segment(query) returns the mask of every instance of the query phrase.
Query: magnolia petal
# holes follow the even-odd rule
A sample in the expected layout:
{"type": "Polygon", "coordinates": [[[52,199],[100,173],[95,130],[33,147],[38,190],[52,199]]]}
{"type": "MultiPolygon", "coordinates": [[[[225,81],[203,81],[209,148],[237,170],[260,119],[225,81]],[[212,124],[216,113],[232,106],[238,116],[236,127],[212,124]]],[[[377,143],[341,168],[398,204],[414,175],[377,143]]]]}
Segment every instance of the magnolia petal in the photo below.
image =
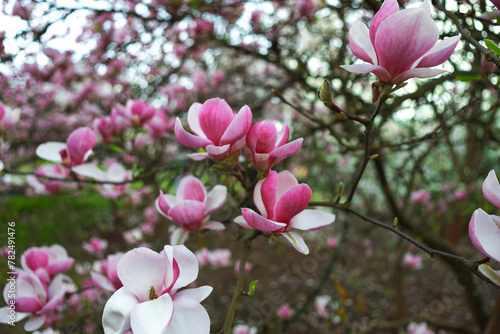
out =
{"type": "Polygon", "coordinates": [[[186,286],[190,284],[197,279],[199,270],[198,261],[196,255],[183,245],[173,246],[173,257],[179,269],[179,275],[172,288],[174,291],[178,289],[186,286]]]}
{"type": "Polygon", "coordinates": [[[203,306],[196,300],[190,298],[186,295],[177,296],[177,293],[174,300],[174,313],[170,325],[164,334],[209,334],[210,330],[210,320],[207,312],[203,306]]]}
{"type": "Polygon", "coordinates": [[[303,138],[299,138],[280,147],[274,150],[271,154],[272,157],[289,157],[297,153],[301,148],[303,142],[303,138]]]}
{"type": "Polygon", "coordinates": [[[11,309],[8,309],[10,308],[6,306],[1,308],[0,309],[0,324],[6,324],[11,321],[18,322],[30,315],[31,314],[27,313],[15,312],[15,315],[13,315],[13,319],[10,318],[11,313],[11,309]]]}
{"type": "Polygon", "coordinates": [[[264,124],[265,124],[265,121],[259,121],[251,127],[246,137],[246,143],[251,152],[255,152],[256,150],[257,142],[259,134],[260,127],[264,124]]]}
{"type": "Polygon", "coordinates": [[[370,24],[370,31],[369,29],[371,44],[375,46],[375,39],[380,25],[384,21],[389,17],[399,11],[399,5],[397,0],[385,0],[378,12],[375,15],[370,24]]]}
{"type": "Polygon", "coordinates": [[[227,145],[221,146],[209,145],[205,148],[209,156],[218,156],[223,154],[229,151],[230,147],[230,146],[228,143],[227,145]]]}
{"type": "Polygon", "coordinates": [[[386,69],[380,66],[368,64],[355,64],[353,65],[341,65],[340,67],[350,72],[360,74],[366,73],[370,73],[370,72],[377,76],[378,79],[383,82],[389,82],[391,81],[391,77],[389,73],[388,73],[386,69]]]}
{"type": "Polygon", "coordinates": [[[191,106],[188,111],[187,120],[191,131],[197,135],[201,137],[206,139],[207,138],[200,126],[199,119],[199,112],[201,108],[202,104],[196,102],[191,105],[191,106]]]}
{"type": "Polygon", "coordinates": [[[39,296],[36,296],[32,297],[21,297],[15,298],[15,301],[16,311],[24,313],[34,313],[41,309],[42,309],[43,306],[38,297],[39,296]]]}
{"type": "Polygon", "coordinates": [[[169,325],[174,313],[174,304],[169,294],[165,294],[156,299],[137,304],[136,304],[132,310],[130,318],[131,328],[134,334],[163,334],[169,325]]]}
{"type": "Polygon", "coordinates": [[[34,331],[42,327],[46,319],[46,317],[45,315],[41,315],[37,316],[32,315],[24,325],[24,329],[29,332],[34,331]]]}
{"type": "Polygon", "coordinates": [[[215,230],[223,230],[225,229],[225,225],[220,222],[214,221],[207,221],[209,222],[204,222],[201,227],[202,229],[215,230]]]}
{"type": "Polygon", "coordinates": [[[155,200],[155,207],[157,211],[158,212],[162,215],[168,219],[173,219],[168,215],[168,211],[169,211],[171,207],[168,202],[165,198],[165,196],[161,190],[160,189],[160,193],[159,197],[155,200]]]}
{"type": "Polygon", "coordinates": [[[213,144],[212,141],[205,138],[188,133],[183,127],[180,119],[177,117],[175,125],[175,135],[178,142],[185,146],[194,148],[201,147],[205,147],[208,145],[213,144]]]}
{"type": "Polygon", "coordinates": [[[242,215],[241,216],[237,216],[233,221],[242,227],[248,229],[252,229],[252,227],[247,223],[242,215]]]}
{"type": "Polygon", "coordinates": [[[182,178],[177,189],[176,195],[179,200],[193,200],[201,202],[205,202],[206,197],[207,195],[206,190],[202,182],[197,178],[191,175],[189,175],[182,178]]]}
{"type": "Polygon", "coordinates": [[[82,176],[96,179],[97,180],[104,180],[106,174],[101,170],[94,164],[88,163],[84,164],[83,164],[76,166],[75,165],[72,169],[73,172],[82,176]]]}
{"type": "Polygon", "coordinates": [[[245,105],[239,111],[235,118],[227,128],[220,140],[220,145],[232,144],[242,138],[247,134],[250,129],[252,121],[252,113],[249,107],[245,105]]]}
{"type": "Polygon", "coordinates": [[[224,186],[220,185],[216,185],[208,194],[206,204],[206,214],[209,214],[221,208],[226,200],[227,196],[227,188],[224,186]]]}
{"type": "Polygon", "coordinates": [[[418,78],[428,78],[436,76],[442,74],[446,72],[445,70],[426,68],[414,68],[409,70],[402,73],[394,78],[392,81],[394,84],[399,85],[405,81],[411,78],[417,77],[418,78]]]}
{"type": "Polygon", "coordinates": [[[427,53],[424,57],[418,64],[416,67],[421,68],[429,67],[433,67],[441,64],[447,60],[451,55],[455,49],[462,36],[458,35],[444,40],[439,42],[430,50],[427,53]]]}
{"type": "Polygon", "coordinates": [[[221,139],[228,128],[235,118],[234,112],[224,99],[216,98],[212,98],[203,103],[199,111],[199,123],[201,129],[212,143],[217,146],[226,144],[227,143],[221,144],[221,139]]]}
{"type": "Polygon", "coordinates": [[[366,25],[360,21],[358,21],[353,24],[349,30],[349,45],[352,52],[355,56],[364,61],[373,64],[377,64],[377,59],[374,47],[370,39],[370,34],[368,29],[366,25]]]}
{"type": "Polygon", "coordinates": [[[196,161],[200,161],[208,157],[208,153],[194,153],[192,154],[187,154],[189,155],[187,156],[196,161]]]}
{"type": "Polygon", "coordinates": [[[0,160],[0,173],[4,168],[5,166],[3,162],[0,160]]]}
{"type": "Polygon", "coordinates": [[[205,211],[206,207],[204,203],[199,201],[191,200],[183,200],[177,204],[177,205],[170,209],[169,214],[174,221],[186,229],[190,231],[196,230],[200,227],[203,220],[205,216],[205,211]]]}
{"type": "Polygon", "coordinates": [[[58,163],[62,163],[62,159],[61,156],[59,152],[62,150],[66,149],[66,145],[65,143],[57,142],[46,142],[48,143],[41,144],[37,147],[36,151],[36,155],[40,158],[46,160],[58,163]]]}
{"type": "Polygon", "coordinates": [[[253,200],[255,205],[263,217],[268,217],[267,211],[262,198],[262,185],[264,181],[265,180],[259,180],[254,188],[253,200]]]}
{"type": "Polygon", "coordinates": [[[106,291],[110,291],[114,292],[115,288],[107,277],[99,273],[93,272],[91,272],[91,276],[92,282],[98,289],[101,289],[106,291]]]}
{"type": "Polygon", "coordinates": [[[166,271],[166,267],[162,256],[156,252],[144,247],[139,247],[128,252],[123,255],[117,265],[117,270],[118,276],[126,289],[134,294],[140,302],[142,302],[150,299],[150,287],[153,287],[158,295],[162,291],[163,281],[166,271]]]}
{"type": "MultiPolygon", "coordinates": [[[[269,164],[270,162],[270,154],[264,153],[262,154],[257,153],[253,154],[253,162],[256,169],[262,170],[266,170],[270,168],[269,164]]],[[[252,161],[252,157],[248,157],[251,159],[252,161]]],[[[275,165],[274,162],[273,165],[275,165]]]]}
{"type": "Polygon", "coordinates": [[[309,254],[309,250],[303,239],[297,232],[291,231],[287,231],[281,234],[282,235],[292,244],[292,245],[295,249],[301,253],[306,255],[309,254]]]}
{"type": "Polygon", "coordinates": [[[242,213],[245,220],[250,227],[254,229],[266,232],[275,231],[287,226],[286,224],[273,221],[263,217],[259,215],[251,209],[246,208],[242,208],[242,213]]]}
{"type": "Polygon", "coordinates": [[[213,290],[213,288],[209,286],[202,286],[196,288],[186,289],[176,293],[175,296],[174,301],[179,298],[183,298],[186,297],[194,300],[200,303],[204,300],[210,295],[213,290]]]}
{"type": "Polygon", "coordinates": [[[298,185],[298,182],[294,175],[290,172],[290,171],[286,170],[279,173],[278,174],[278,183],[277,198],[279,199],[285,192],[294,187],[298,185]]]}
{"type": "Polygon", "coordinates": [[[494,170],[491,170],[488,175],[484,181],[482,186],[482,190],[483,194],[488,201],[492,204],[498,208],[500,208],[500,185],[497,177],[494,170]]]}
{"type": "Polygon", "coordinates": [[[291,219],[299,213],[303,211],[309,204],[311,198],[312,192],[310,188],[307,184],[300,184],[285,192],[278,201],[274,209],[274,220],[281,222],[290,222],[291,219]]]}
{"type": "Polygon", "coordinates": [[[279,184],[278,175],[276,171],[270,171],[267,177],[263,182],[260,191],[263,203],[265,207],[267,214],[267,218],[274,220],[274,209],[276,204],[277,198],[277,192],[279,184]]]}
{"type": "Polygon", "coordinates": [[[179,227],[174,229],[171,235],[170,241],[171,245],[180,245],[184,244],[187,239],[189,235],[189,231],[188,231],[181,227],[179,227]]]}
{"type": "Polygon", "coordinates": [[[479,272],[483,274],[485,276],[494,284],[499,287],[500,287],[500,271],[496,271],[492,269],[489,265],[485,264],[480,264],[478,267],[479,272]]]}
{"type": "Polygon", "coordinates": [[[256,153],[269,153],[273,151],[276,147],[278,136],[277,130],[275,124],[271,122],[266,122],[261,125],[258,133],[256,145],[255,150],[256,153]]]}
{"type": "Polygon", "coordinates": [[[282,128],[278,134],[277,143],[276,147],[279,147],[283,145],[288,142],[290,134],[290,132],[288,124],[285,124],[282,128]]]}
{"type": "Polygon", "coordinates": [[[103,312],[102,324],[105,334],[109,334],[124,333],[131,328],[130,321],[130,317],[132,310],[139,302],[134,294],[122,287],[112,295],[105,305],[103,312]]]}
{"type": "Polygon", "coordinates": [[[97,135],[93,130],[88,127],[80,127],[72,132],[67,139],[67,150],[72,164],[76,165],[82,163],[93,153],[92,150],[97,142],[97,135]]]}
{"type": "Polygon", "coordinates": [[[322,228],[334,222],[335,218],[335,215],[324,211],[307,209],[301,212],[292,218],[289,225],[289,228],[293,228],[301,230],[314,230],[322,228]]]}
{"type": "Polygon", "coordinates": [[[500,217],[487,214],[483,209],[476,209],[473,214],[469,226],[469,235],[471,240],[475,247],[485,255],[498,261],[500,261],[500,217]]]}

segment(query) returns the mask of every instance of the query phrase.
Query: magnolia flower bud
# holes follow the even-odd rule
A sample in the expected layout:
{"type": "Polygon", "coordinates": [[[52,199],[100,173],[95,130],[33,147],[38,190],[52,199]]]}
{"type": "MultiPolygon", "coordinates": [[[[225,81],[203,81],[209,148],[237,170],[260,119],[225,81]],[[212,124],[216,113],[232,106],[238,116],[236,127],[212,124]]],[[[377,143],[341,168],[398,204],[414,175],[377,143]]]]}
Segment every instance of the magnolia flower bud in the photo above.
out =
{"type": "Polygon", "coordinates": [[[333,92],[329,81],[325,79],[322,85],[318,91],[317,92],[318,99],[322,101],[327,107],[331,104],[333,103],[333,92]]]}

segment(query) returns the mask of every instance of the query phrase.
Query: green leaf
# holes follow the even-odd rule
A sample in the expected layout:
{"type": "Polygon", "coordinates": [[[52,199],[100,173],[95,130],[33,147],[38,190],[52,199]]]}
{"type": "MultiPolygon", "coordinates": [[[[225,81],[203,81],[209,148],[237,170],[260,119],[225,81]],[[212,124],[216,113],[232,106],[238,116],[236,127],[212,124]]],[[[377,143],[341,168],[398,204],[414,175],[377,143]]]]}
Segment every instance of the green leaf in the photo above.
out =
{"type": "Polygon", "coordinates": [[[255,280],[251,282],[249,286],[249,290],[248,295],[250,296],[254,294],[256,285],[258,284],[259,280],[255,280]]]}
{"type": "Polygon", "coordinates": [[[456,79],[460,81],[465,82],[479,81],[481,80],[481,76],[479,75],[461,75],[456,77],[456,79]]]}
{"type": "Polygon", "coordinates": [[[493,42],[492,40],[486,39],[485,38],[485,43],[487,47],[495,53],[495,54],[500,56],[500,47],[493,42]]]}
{"type": "Polygon", "coordinates": [[[110,149],[116,152],[122,152],[123,150],[123,149],[115,145],[111,144],[109,144],[110,149]]]}

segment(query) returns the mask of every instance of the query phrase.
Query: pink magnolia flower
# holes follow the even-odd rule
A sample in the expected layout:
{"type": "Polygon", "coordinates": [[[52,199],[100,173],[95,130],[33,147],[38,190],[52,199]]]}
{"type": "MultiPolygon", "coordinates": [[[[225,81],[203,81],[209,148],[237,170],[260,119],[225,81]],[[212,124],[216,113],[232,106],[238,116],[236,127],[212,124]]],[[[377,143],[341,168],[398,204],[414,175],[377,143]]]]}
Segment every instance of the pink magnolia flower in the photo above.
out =
{"type": "Polygon", "coordinates": [[[289,306],[288,304],[284,304],[280,306],[277,312],[277,314],[280,319],[285,319],[283,320],[289,319],[291,318],[294,312],[293,311],[289,306]]]}
{"type": "Polygon", "coordinates": [[[97,254],[101,252],[106,249],[108,245],[108,241],[107,240],[96,237],[92,237],[89,241],[90,242],[84,242],[82,246],[88,252],[92,254],[97,254]]]}
{"type": "Polygon", "coordinates": [[[68,257],[66,250],[61,246],[56,244],[49,247],[44,246],[42,247],[31,247],[24,252],[21,257],[21,265],[24,270],[30,271],[37,275],[43,282],[47,283],[57,274],[68,270],[75,263],[73,258],[68,257]]]}
{"type": "Polygon", "coordinates": [[[338,246],[340,240],[338,240],[340,239],[336,237],[332,237],[327,239],[327,243],[328,247],[333,248],[337,247],[337,244],[338,246]]]}
{"type": "Polygon", "coordinates": [[[93,121],[93,128],[98,132],[104,143],[109,143],[115,134],[115,123],[114,123],[112,118],[108,116],[104,117],[102,117],[93,121]]]}
{"type": "Polygon", "coordinates": [[[171,239],[171,244],[181,244],[187,239],[188,233],[200,229],[220,230],[225,228],[222,223],[208,220],[211,213],[221,208],[226,199],[227,193],[227,188],[221,185],[217,185],[207,194],[205,187],[200,180],[193,176],[188,175],[183,177],[177,189],[176,196],[165,194],[161,192],[155,203],[158,212],[164,216],[180,225],[180,227],[174,230],[171,239]]]}
{"type": "Polygon", "coordinates": [[[257,169],[262,170],[268,170],[286,158],[296,154],[300,149],[304,138],[297,139],[289,143],[287,143],[290,133],[288,125],[286,123],[278,134],[275,124],[271,122],[262,121],[255,124],[248,133],[246,139],[247,146],[245,148],[245,152],[247,156],[257,169]]]}
{"type": "Polygon", "coordinates": [[[80,127],[72,132],[69,136],[66,143],[56,142],[49,142],[39,145],[36,150],[37,156],[46,160],[62,164],[67,167],[71,167],[82,164],[93,154],[92,148],[93,149],[97,142],[97,136],[94,131],[87,127],[80,127]]]}
{"type": "Polygon", "coordinates": [[[415,203],[425,203],[429,201],[430,199],[430,194],[424,189],[420,189],[416,191],[413,191],[410,196],[410,200],[415,203]]]}
{"type": "Polygon", "coordinates": [[[410,322],[407,329],[408,330],[408,334],[434,334],[434,332],[427,327],[427,323],[425,322],[420,323],[410,322]]]}
{"type": "Polygon", "coordinates": [[[150,120],[152,119],[156,112],[156,110],[154,107],[150,106],[146,103],[138,100],[128,100],[125,107],[122,111],[122,115],[131,123],[129,124],[135,128],[142,127],[144,125],[150,120]]]}
{"type": "Polygon", "coordinates": [[[98,272],[92,271],[91,274],[92,281],[95,286],[100,289],[113,292],[117,290],[123,286],[122,282],[118,276],[117,265],[119,261],[124,254],[120,252],[115,254],[109,255],[105,260],[99,261],[98,266],[98,272]]]}
{"type": "Polygon", "coordinates": [[[0,308],[0,323],[17,322],[29,317],[24,326],[25,331],[33,331],[38,329],[43,326],[48,316],[61,305],[65,294],[68,291],[66,286],[69,278],[61,274],[55,277],[48,286],[33,273],[28,271],[19,271],[15,283],[15,298],[9,298],[10,293],[11,283],[7,283],[4,289],[4,298],[8,306],[0,308]]]}
{"type": "Polygon", "coordinates": [[[468,197],[467,190],[463,189],[458,189],[460,190],[456,190],[454,194],[454,198],[458,201],[467,201],[468,197]]]}
{"type": "MultiPolygon", "coordinates": [[[[245,267],[244,269],[245,273],[249,273],[252,270],[253,266],[251,263],[247,262],[245,263],[245,267]]],[[[235,273],[237,274],[239,273],[239,269],[241,261],[242,260],[236,260],[234,266],[235,273]]]]}
{"type": "Polygon", "coordinates": [[[319,210],[306,209],[310,201],[312,193],[310,187],[306,184],[299,184],[294,176],[288,171],[284,171],[277,173],[271,170],[267,178],[258,182],[254,190],[254,202],[261,215],[248,208],[242,208],[242,216],[237,217],[234,221],[241,226],[245,228],[258,230],[266,232],[272,232],[279,235],[283,235],[292,245],[295,249],[304,254],[308,254],[309,250],[302,237],[296,232],[289,229],[310,230],[316,230],[324,227],[332,223],[335,219],[335,215],[319,210]]]}
{"type": "Polygon", "coordinates": [[[112,199],[115,199],[124,194],[127,188],[128,184],[124,183],[120,184],[112,184],[131,180],[132,176],[131,172],[126,170],[123,165],[117,162],[112,162],[104,172],[94,164],[88,163],[73,167],[73,171],[78,174],[87,177],[103,182],[112,182],[110,183],[98,184],[98,189],[102,196],[112,199]]]}
{"type": "Polygon", "coordinates": [[[257,334],[257,327],[253,326],[246,325],[242,324],[240,324],[233,327],[232,334],[257,334]]]}
{"type": "MultiPolygon", "coordinates": [[[[54,194],[58,193],[61,187],[62,181],[50,179],[46,179],[42,177],[38,177],[33,175],[27,175],[26,180],[27,184],[31,186],[37,194],[54,194]]],[[[38,168],[35,172],[35,174],[40,175],[63,179],[67,177],[69,173],[67,169],[59,165],[52,164],[48,164],[38,168]]]]}
{"type": "Polygon", "coordinates": [[[329,314],[328,306],[331,304],[331,297],[328,295],[321,295],[316,297],[314,303],[316,310],[320,316],[320,317],[324,318],[328,318],[329,314]]]}
{"type": "Polygon", "coordinates": [[[228,249],[213,249],[215,250],[211,251],[209,257],[209,261],[213,266],[218,267],[225,267],[230,265],[230,262],[232,255],[231,251],[228,249]]]}
{"type": "Polygon", "coordinates": [[[16,109],[12,109],[4,105],[0,102],[0,131],[3,131],[13,126],[17,123],[18,123],[20,118],[21,110],[17,108],[16,109]]]}
{"type": "Polygon", "coordinates": [[[408,252],[404,254],[403,261],[403,265],[407,268],[415,270],[423,268],[422,267],[422,257],[419,255],[414,255],[408,252]]]}
{"type": "Polygon", "coordinates": [[[193,160],[201,160],[207,157],[215,161],[224,159],[237,152],[245,145],[245,137],[251,127],[252,119],[252,112],[248,106],[242,107],[236,116],[232,109],[225,100],[218,98],[208,99],[204,104],[195,103],[189,108],[188,115],[188,123],[190,128],[194,135],[185,131],[179,118],[176,119],[175,130],[175,134],[178,141],[184,146],[196,148],[196,147],[205,149],[207,153],[202,153],[188,154],[193,160]]]}
{"type": "Polygon", "coordinates": [[[178,289],[186,286],[196,280],[198,273],[198,264],[196,256],[183,245],[173,246],[166,245],[160,254],[146,248],[136,248],[123,255],[117,266],[118,276],[123,284],[123,287],[116,291],[106,303],[103,314],[104,334],[123,333],[131,329],[134,334],[175,334],[179,333],[208,334],[210,329],[210,320],[207,312],[200,303],[211,293],[212,287],[204,286],[193,289],[185,289],[179,292],[178,289]]]}
{"type": "Polygon", "coordinates": [[[164,136],[166,132],[174,127],[175,123],[167,120],[167,116],[164,112],[156,111],[154,115],[151,119],[145,126],[145,128],[148,132],[149,136],[156,139],[164,136]]]}
{"type": "Polygon", "coordinates": [[[399,11],[399,6],[397,0],[385,0],[381,8],[373,18],[369,29],[360,21],[353,24],[349,31],[349,41],[351,50],[355,56],[369,64],[342,65],[341,67],[353,73],[374,73],[381,82],[392,83],[398,85],[413,77],[426,78],[438,75],[446,71],[430,68],[440,64],[447,60],[454,50],[460,38],[460,35],[438,42],[439,32],[437,27],[430,14],[431,7],[429,1],[424,1],[419,8],[410,8],[399,11]]]}

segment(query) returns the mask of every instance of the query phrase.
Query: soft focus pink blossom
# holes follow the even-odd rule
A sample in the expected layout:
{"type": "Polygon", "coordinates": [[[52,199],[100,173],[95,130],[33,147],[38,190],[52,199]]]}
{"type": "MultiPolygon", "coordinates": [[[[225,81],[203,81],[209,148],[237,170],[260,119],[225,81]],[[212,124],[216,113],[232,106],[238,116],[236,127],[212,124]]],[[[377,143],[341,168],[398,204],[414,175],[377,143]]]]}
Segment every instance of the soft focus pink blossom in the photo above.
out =
{"type": "Polygon", "coordinates": [[[427,323],[425,322],[420,323],[410,322],[407,329],[408,330],[408,334],[434,334],[434,332],[430,330],[427,326],[427,323]]]}
{"type": "Polygon", "coordinates": [[[98,184],[98,189],[102,196],[112,199],[115,199],[124,194],[127,188],[128,184],[124,182],[132,179],[132,174],[123,167],[123,165],[117,162],[112,162],[104,172],[94,164],[88,163],[73,167],[73,172],[86,177],[92,178],[98,181],[105,182],[110,182],[108,183],[98,184]],[[117,183],[119,184],[112,184],[117,183]]]}
{"type": "Polygon", "coordinates": [[[100,289],[114,292],[123,286],[122,282],[118,276],[117,270],[117,266],[118,262],[123,255],[120,251],[119,253],[108,255],[107,258],[98,262],[97,271],[92,271],[91,275],[93,284],[100,289]]]}
{"type": "Polygon", "coordinates": [[[257,334],[257,327],[241,324],[234,326],[232,330],[232,334],[257,334]]]}
{"type": "Polygon", "coordinates": [[[126,105],[124,109],[121,110],[123,115],[130,123],[131,127],[138,128],[144,126],[148,121],[152,119],[156,112],[155,108],[151,106],[144,102],[137,100],[129,100],[126,105]]]}
{"type": "Polygon", "coordinates": [[[148,132],[149,136],[156,139],[164,136],[166,132],[170,130],[175,126],[175,122],[173,122],[173,119],[169,121],[165,113],[160,111],[156,111],[154,115],[151,119],[145,126],[145,128],[148,132]]]}
{"type": "Polygon", "coordinates": [[[107,302],[104,308],[102,321],[105,334],[118,333],[123,333],[130,329],[136,334],[167,334],[190,333],[208,334],[210,329],[210,320],[207,312],[200,303],[211,293],[212,287],[204,286],[193,289],[185,289],[179,292],[178,289],[186,286],[196,280],[198,273],[198,263],[195,255],[182,245],[174,246],[167,245],[160,254],[146,248],[137,248],[128,252],[119,260],[117,268],[118,276],[123,284],[123,287],[116,291],[107,302]]]}
{"type": "Polygon", "coordinates": [[[155,203],[158,212],[164,216],[180,225],[180,228],[176,229],[172,235],[171,244],[182,244],[187,239],[187,233],[200,229],[220,230],[225,228],[222,223],[214,221],[209,221],[210,214],[222,207],[226,199],[227,193],[227,188],[221,185],[217,185],[207,194],[206,190],[203,184],[200,180],[193,176],[188,175],[183,177],[177,189],[176,196],[165,194],[161,192],[155,203]]]}
{"type": "Polygon", "coordinates": [[[107,240],[96,237],[92,237],[89,241],[90,242],[84,242],[82,246],[88,252],[92,254],[96,254],[100,253],[106,249],[108,245],[108,241],[107,240]]]}
{"type": "Polygon", "coordinates": [[[248,158],[258,170],[268,170],[286,158],[296,154],[302,146],[303,138],[299,138],[287,144],[290,132],[288,125],[286,123],[278,134],[275,123],[263,121],[260,121],[253,126],[248,133],[246,139],[247,146],[245,148],[245,152],[248,158]]]}
{"type": "Polygon", "coordinates": [[[278,317],[283,320],[290,319],[294,312],[289,306],[288,304],[284,304],[280,306],[277,312],[278,317]]]}
{"type": "Polygon", "coordinates": [[[74,259],[69,257],[64,247],[56,244],[49,247],[32,247],[26,250],[21,256],[21,265],[24,270],[31,271],[39,277],[44,283],[48,283],[56,274],[66,271],[73,265],[74,259]]]}
{"type": "Polygon", "coordinates": [[[0,131],[3,131],[8,129],[12,127],[17,123],[18,123],[20,118],[21,110],[17,108],[13,109],[9,107],[4,105],[0,102],[0,131]]]}
{"type": "Polygon", "coordinates": [[[467,201],[468,197],[467,190],[463,189],[460,189],[455,191],[454,196],[455,200],[460,201],[467,201]]]}
{"type": "Polygon", "coordinates": [[[403,260],[403,264],[406,268],[414,270],[421,269],[422,267],[422,257],[419,255],[414,255],[409,252],[408,252],[404,254],[403,260]]]}
{"type": "Polygon", "coordinates": [[[335,215],[324,211],[318,210],[306,209],[310,201],[312,193],[310,187],[306,184],[299,184],[295,177],[288,171],[284,171],[277,173],[271,170],[267,178],[258,182],[254,190],[254,202],[261,215],[248,208],[242,208],[242,216],[238,216],[234,221],[241,226],[245,228],[258,230],[266,232],[272,232],[279,235],[283,235],[292,245],[295,249],[304,254],[308,254],[309,250],[302,237],[296,232],[290,229],[309,230],[315,230],[320,229],[332,223],[335,219],[335,215]]]}
{"type": "Polygon", "coordinates": [[[410,200],[415,203],[427,203],[430,199],[430,195],[426,190],[422,189],[415,191],[412,192],[410,196],[410,200]]]}
{"type": "MultiPolygon", "coordinates": [[[[37,194],[55,194],[59,192],[61,188],[62,181],[40,177],[32,175],[27,175],[26,180],[27,184],[30,185],[37,194]]],[[[58,178],[63,179],[68,177],[69,171],[65,168],[59,165],[52,164],[48,164],[38,168],[34,174],[46,176],[53,178],[58,178]]]]}
{"type": "Polygon", "coordinates": [[[337,247],[337,246],[339,243],[339,238],[335,237],[332,237],[327,239],[327,243],[328,247],[333,248],[337,247]]]}
{"type": "Polygon", "coordinates": [[[195,103],[189,108],[188,115],[188,123],[190,128],[194,135],[185,131],[179,118],[177,118],[175,128],[175,134],[178,141],[183,145],[189,147],[205,149],[206,153],[196,153],[188,155],[195,160],[201,160],[207,157],[215,161],[227,158],[234,153],[236,154],[245,144],[245,137],[251,127],[252,117],[252,112],[248,106],[242,107],[236,116],[232,109],[225,100],[218,98],[208,99],[204,104],[195,103]]]}
{"type": "Polygon", "coordinates": [[[349,41],[351,50],[355,56],[369,64],[341,65],[344,69],[356,73],[366,73],[371,72],[375,74],[381,82],[389,82],[398,85],[413,77],[426,78],[436,76],[446,71],[430,68],[440,64],[447,60],[453,52],[461,36],[455,36],[438,42],[439,31],[430,14],[431,7],[427,0],[418,8],[410,8],[399,11],[399,6],[397,0],[385,0],[382,6],[373,19],[369,29],[360,20],[353,24],[349,31],[349,41]]]}
{"type": "Polygon", "coordinates": [[[328,295],[321,295],[316,297],[314,303],[316,310],[321,318],[328,318],[329,314],[328,306],[330,305],[331,301],[331,297],[328,295]]]}
{"type": "Polygon", "coordinates": [[[129,244],[136,244],[143,240],[143,234],[140,228],[134,228],[134,229],[123,232],[123,237],[125,241],[129,244]]]}
{"type": "MultiPolygon", "coordinates": [[[[245,267],[244,269],[245,273],[249,273],[252,270],[253,266],[251,263],[247,262],[245,263],[245,267]]],[[[241,261],[240,260],[236,260],[234,266],[235,273],[238,273],[241,261]]]]}

